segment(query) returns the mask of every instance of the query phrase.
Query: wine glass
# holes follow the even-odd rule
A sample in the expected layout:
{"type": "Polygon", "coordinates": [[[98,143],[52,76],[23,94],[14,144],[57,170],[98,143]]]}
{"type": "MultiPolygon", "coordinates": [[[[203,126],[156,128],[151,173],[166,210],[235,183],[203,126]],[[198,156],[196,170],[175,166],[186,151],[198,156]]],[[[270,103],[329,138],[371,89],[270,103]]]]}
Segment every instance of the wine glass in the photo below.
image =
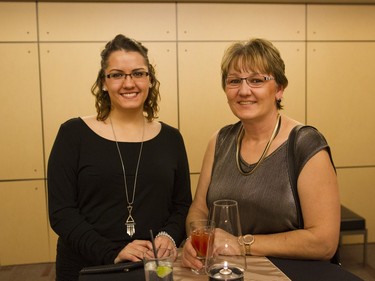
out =
{"type": "Polygon", "coordinates": [[[211,211],[211,218],[214,222],[216,226],[214,243],[208,245],[206,261],[206,271],[209,277],[209,280],[232,280],[239,281],[243,280],[244,271],[246,270],[246,252],[244,246],[238,243],[238,237],[242,236],[238,207],[238,203],[234,200],[223,199],[225,200],[218,200],[213,203],[213,207],[211,211]]]}
{"type": "Polygon", "coordinates": [[[199,270],[193,269],[191,270],[197,274],[206,274],[205,266],[205,262],[207,251],[208,246],[213,243],[214,239],[214,233],[215,229],[214,222],[210,220],[195,220],[190,223],[190,237],[192,246],[196,250],[197,254],[197,258],[201,260],[204,266],[199,270]]]}

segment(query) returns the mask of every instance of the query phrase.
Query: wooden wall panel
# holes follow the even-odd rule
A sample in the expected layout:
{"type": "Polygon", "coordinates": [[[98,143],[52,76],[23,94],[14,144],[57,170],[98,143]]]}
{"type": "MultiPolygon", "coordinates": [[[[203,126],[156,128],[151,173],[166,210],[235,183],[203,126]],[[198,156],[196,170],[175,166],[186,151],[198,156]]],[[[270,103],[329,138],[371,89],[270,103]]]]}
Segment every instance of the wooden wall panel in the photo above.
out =
{"type": "Polygon", "coordinates": [[[37,41],[36,7],[36,3],[20,3],[4,2],[0,2],[0,41],[37,41]]]}
{"type": "Polygon", "coordinates": [[[304,123],[306,119],[306,80],[306,49],[304,42],[273,42],[276,47],[280,52],[281,56],[284,61],[286,70],[286,74],[289,83],[285,91],[282,103],[284,108],[281,112],[298,121],[304,123]]]}
{"type": "Polygon", "coordinates": [[[159,104],[160,106],[159,118],[157,120],[178,128],[179,124],[178,109],[179,111],[178,102],[178,94],[177,61],[177,51],[175,42],[144,42],[144,44],[149,50],[149,56],[150,62],[155,68],[157,77],[160,82],[160,91],[161,99],[159,104]]]}
{"type": "Polygon", "coordinates": [[[1,266],[7,265],[50,261],[48,251],[49,247],[48,243],[47,226],[46,195],[44,181],[5,182],[0,182],[0,242],[1,266]]]}
{"type": "Polygon", "coordinates": [[[41,73],[43,100],[43,113],[46,162],[53,143],[60,125],[68,119],[75,117],[95,114],[95,101],[90,91],[92,85],[96,79],[97,73],[100,67],[100,52],[103,44],[95,43],[42,43],[40,47],[41,65],[41,73]]]}
{"type": "MultiPolygon", "coordinates": [[[[343,204],[355,212],[366,218],[366,224],[368,231],[368,241],[375,241],[375,232],[373,231],[375,228],[375,220],[374,216],[375,212],[375,208],[373,200],[375,197],[375,168],[373,167],[364,168],[358,167],[339,169],[337,171],[339,181],[341,201],[343,204]]],[[[358,243],[362,243],[364,238],[360,237],[357,239],[346,239],[350,241],[353,240],[358,243]]]]}
{"type": "Polygon", "coordinates": [[[38,52],[37,45],[33,43],[25,43],[21,44],[11,43],[0,44],[1,61],[0,76],[2,81],[0,110],[4,119],[0,124],[1,137],[0,140],[0,153],[1,157],[0,168],[0,180],[11,179],[19,179],[42,178],[44,177],[43,163],[41,109],[38,62],[38,52]]]}
{"type": "Polygon", "coordinates": [[[123,33],[123,34],[141,41],[146,40],[166,41],[175,39],[176,30],[175,17],[175,4],[171,3],[156,3],[152,4],[146,3],[39,3],[39,7],[40,41],[86,41],[109,40],[109,34],[114,34],[123,33]]]}
{"type": "Polygon", "coordinates": [[[206,3],[202,4],[192,3],[182,3],[178,5],[178,38],[183,41],[187,40],[210,41],[244,40],[253,37],[263,37],[272,40],[305,40],[305,5],[258,4],[220,4],[206,3]]]}
{"type": "Polygon", "coordinates": [[[375,124],[373,114],[375,103],[374,97],[375,87],[373,80],[373,69],[375,69],[375,43],[371,42],[324,42],[320,43],[308,43],[308,53],[307,64],[308,68],[307,93],[307,119],[309,123],[315,125],[324,133],[332,148],[337,166],[352,166],[375,165],[375,124]]]}
{"type": "Polygon", "coordinates": [[[308,40],[326,40],[330,41],[341,40],[347,40],[351,41],[356,40],[375,40],[375,5],[307,5],[307,25],[308,29],[307,36],[308,40]]]}
{"type": "Polygon", "coordinates": [[[220,68],[220,63],[223,52],[228,44],[215,42],[199,43],[185,42],[187,43],[179,43],[179,82],[180,104],[180,128],[185,140],[189,158],[190,170],[193,173],[199,173],[204,153],[209,139],[213,133],[223,126],[237,121],[227,104],[225,93],[221,87],[220,68]]]}

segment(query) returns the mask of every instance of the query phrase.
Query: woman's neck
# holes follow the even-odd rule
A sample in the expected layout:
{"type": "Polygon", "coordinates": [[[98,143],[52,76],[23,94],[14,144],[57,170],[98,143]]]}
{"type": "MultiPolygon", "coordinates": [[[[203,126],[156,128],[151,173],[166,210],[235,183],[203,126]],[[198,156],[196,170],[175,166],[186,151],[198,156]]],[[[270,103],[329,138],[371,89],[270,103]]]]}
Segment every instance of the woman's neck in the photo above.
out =
{"type": "Polygon", "coordinates": [[[117,139],[120,141],[127,141],[136,142],[141,141],[142,137],[147,121],[143,114],[119,114],[115,112],[111,112],[107,120],[108,125],[113,126],[113,130],[115,131],[117,139]]]}
{"type": "Polygon", "coordinates": [[[261,120],[255,120],[243,121],[242,124],[244,128],[244,134],[243,139],[244,141],[257,142],[261,142],[269,139],[274,129],[277,122],[279,113],[276,110],[276,112],[265,117],[261,120]]]}

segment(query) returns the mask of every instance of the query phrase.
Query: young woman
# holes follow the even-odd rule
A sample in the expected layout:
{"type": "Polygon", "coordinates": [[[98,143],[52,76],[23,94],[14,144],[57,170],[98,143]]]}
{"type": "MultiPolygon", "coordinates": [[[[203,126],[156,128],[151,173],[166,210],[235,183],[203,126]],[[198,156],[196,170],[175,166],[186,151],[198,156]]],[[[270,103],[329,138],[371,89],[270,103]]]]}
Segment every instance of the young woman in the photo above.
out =
{"type": "Polygon", "coordinates": [[[158,109],[159,89],[159,82],[156,78],[154,68],[149,62],[146,48],[141,43],[119,34],[111,41],[107,43],[101,54],[101,68],[92,90],[96,100],[97,115],[70,119],[61,126],[50,155],[48,166],[49,211],[51,227],[59,235],[57,248],[56,269],[57,280],[78,280],[78,273],[83,267],[97,265],[141,260],[145,251],[152,248],[150,230],[156,235],[155,247],[176,248],[185,237],[185,220],[191,201],[191,195],[188,162],[183,139],[178,130],[164,123],[155,121],[158,109]]]}

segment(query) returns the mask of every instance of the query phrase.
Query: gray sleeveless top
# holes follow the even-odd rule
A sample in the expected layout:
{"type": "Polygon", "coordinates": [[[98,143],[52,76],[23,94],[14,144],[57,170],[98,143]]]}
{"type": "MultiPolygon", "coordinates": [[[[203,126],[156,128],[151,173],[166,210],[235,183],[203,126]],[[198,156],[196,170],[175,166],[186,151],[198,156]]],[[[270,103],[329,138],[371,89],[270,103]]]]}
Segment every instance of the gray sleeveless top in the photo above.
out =
{"type": "MultiPolygon", "coordinates": [[[[242,175],[239,171],[236,164],[236,139],[242,122],[238,123],[224,127],[219,131],[216,144],[215,151],[211,182],[209,186],[207,197],[207,205],[210,209],[215,200],[224,199],[229,199],[236,200],[239,205],[239,209],[242,233],[260,234],[277,233],[297,229],[298,225],[296,207],[290,183],[287,158],[287,148],[288,140],[281,145],[276,150],[266,157],[255,171],[249,175],[242,175]]],[[[297,177],[307,161],[318,152],[324,149],[330,151],[324,136],[315,129],[311,127],[305,127],[300,130],[296,139],[296,148],[295,159],[296,173],[297,177]]],[[[247,169],[252,169],[256,164],[249,165],[241,160],[247,169]]]]}

